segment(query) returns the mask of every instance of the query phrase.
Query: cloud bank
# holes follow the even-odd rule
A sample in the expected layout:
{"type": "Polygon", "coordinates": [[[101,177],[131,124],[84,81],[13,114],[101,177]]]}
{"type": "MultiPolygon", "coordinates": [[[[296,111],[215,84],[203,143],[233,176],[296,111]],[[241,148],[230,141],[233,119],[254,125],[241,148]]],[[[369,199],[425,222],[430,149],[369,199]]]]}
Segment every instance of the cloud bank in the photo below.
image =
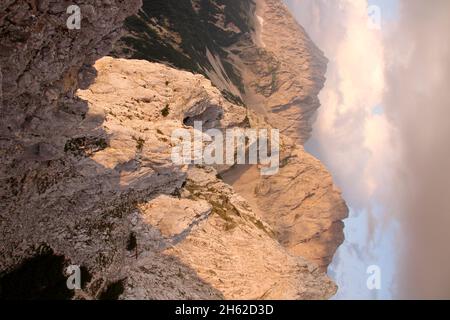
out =
{"type": "Polygon", "coordinates": [[[401,0],[400,5],[400,20],[386,41],[386,56],[389,63],[386,70],[387,89],[384,99],[387,113],[391,122],[395,125],[399,141],[401,158],[396,167],[395,193],[390,202],[400,216],[402,230],[400,241],[402,250],[398,267],[398,298],[450,298],[450,251],[448,246],[450,240],[450,43],[448,32],[450,28],[450,1],[444,0],[423,1],[419,0],[401,0]]]}
{"type": "Polygon", "coordinates": [[[319,110],[312,141],[307,145],[328,166],[343,190],[346,198],[354,209],[364,208],[377,191],[382,176],[386,176],[385,165],[379,166],[385,159],[380,159],[381,155],[389,153],[384,150],[389,144],[389,123],[384,115],[373,110],[381,104],[385,85],[384,80],[385,60],[382,34],[377,30],[368,28],[368,3],[364,0],[340,0],[336,1],[318,0],[288,0],[287,2],[312,38],[325,53],[330,60],[326,86],[319,96],[323,107],[319,110]]]}
{"type": "MultiPolygon", "coordinates": [[[[450,0],[397,0],[396,19],[383,25],[381,31],[367,28],[367,0],[285,0],[301,23],[330,60],[326,87],[321,94],[322,107],[319,112],[309,147],[331,170],[353,210],[369,216],[363,220],[367,239],[353,238],[345,245],[350,253],[357,244],[359,249],[351,256],[340,256],[338,260],[373,258],[373,252],[397,255],[393,296],[397,298],[450,298],[450,252],[447,248],[450,238],[450,144],[447,140],[450,136],[450,41],[447,33],[450,28],[450,0]],[[401,232],[394,239],[392,229],[387,226],[393,221],[398,223],[401,232]]],[[[346,277],[360,278],[361,274],[346,273],[346,277]]]]}
{"type": "MultiPolygon", "coordinates": [[[[393,129],[381,105],[385,88],[385,71],[386,67],[383,34],[379,29],[371,28],[368,13],[369,3],[365,0],[285,0],[289,7],[317,45],[322,49],[329,60],[326,85],[320,95],[322,106],[318,113],[312,137],[306,148],[323,161],[331,171],[338,185],[342,188],[344,196],[351,209],[350,219],[346,223],[346,241],[338,251],[330,271],[340,287],[337,298],[389,298],[388,288],[377,294],[368,290],[366,285],[367,267],[375,263],[391,274],[393,261],[381,261],[378,256],[391,257],[393,252],[383,247],[392,236],[383,237],[386,223],[379,204],[390,194],[386,185],[393,185],[390,182],[395,154],[393,150],[392,135],[393,129]]],[[[390,286],[390,278],[386,275],[383,282],[384,287],[390,286]]]]}

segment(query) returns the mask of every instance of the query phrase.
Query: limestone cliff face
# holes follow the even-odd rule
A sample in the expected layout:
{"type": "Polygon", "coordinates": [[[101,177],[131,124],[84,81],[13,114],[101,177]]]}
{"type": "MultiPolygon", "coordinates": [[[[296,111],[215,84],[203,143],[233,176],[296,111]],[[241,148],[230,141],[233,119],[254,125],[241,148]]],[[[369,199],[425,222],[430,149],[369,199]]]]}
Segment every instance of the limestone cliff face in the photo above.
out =
{"type": "Polygon", "coordinates": [[[137,258],[135,250],[128,254],[125,290],[122,298],[170,298],[283,299],[314,299],[327,297],[334,292],[335,286],[316,266],[299,257],[290,254],[278,242],[271,227],[252,211],[246,200],[234,192],[232,188],[217,178],[217,171],[213,168],[192,166],[178,167],[173,164],[170,158],[172,144],[171,133],[178,128],[190,128],[183,124],[189,116],[201,120],[215,128],[248,127],[247,112],[244,107],[230,103],[202,76],[180,71],[144,61],[103,58],[96,63],[97,76],[94,84],[86,90],[79,91],[78,96],[89,102],[89,110],[95,114],[102,113],[106,116],[102,126],[110,138],[109,147],[91,157],[94,162],[117,172],[122,189],[135,188],[140,185],[148,188],[164,183],[174,191],[160,193],[138,202],[133,212],[128,216],[130,231],[137,239],[137,258]],[[163,265],[154,264],[155,258],[158,254],[179,261],[173,268],[174,275],[168,274],[163,265]],[[199,280],[185,274],[179,265],[190,268],[199,280]],[[169,110],[168,114],[161,112],[167,105],[169,110]],[[157,277],[154,272],[155,268],[160,271],[157,277]]]}
{"type": "Polygon", "coordinates": [[[252,204],[252,208],[272,225],[280,241],[293,253],[307,258],[318,263],[324,271],[330,263],[335,252],[344,239],[342,220],[347,217],[348,210],[339,190],[335,186],[330,175],[321,163],[305,152],[302,145],[309,138],[315,113],[320,106],[318,95],[324,84],[327,60],[292,16],[281,0],[185,0],[177,1],[156,0],[144,2],[143,11],[126,21],[127,34],[114,46],[116,55],[156,61],[203,74],[211,80],[229,100],[242,103],[258,117],[250,116],[253,126],[269,126],[279,129],[284,137],[283,168],[278,176],[262,178],[255,167],[237,167],[224,174],[224,179],[252,204]],[[175,10],[179,5],[184,10],[175,10]]]}
{"type": "MultiPolygon", "coordinates": [[[[293,111],[277,113],[273,105],[287,103],[285,110],[314,96],[321,85],[320,75],[284,76],[289,56],[283,56],[283,47],[270,52],[253,40],[256,36],[268,46],[263,29],[256,30],[255,10],[269,10],[260,17],[288,14],[279,2],[266,0],[264,7],[251,1],[229,1],[225,7],[218,1],[145,1],[138,21],[156,4],[173,15],[189,12],[187,5],[196,13],[225,11],[225,15],[216,14],[213,30],[222,29],[221,42],[205,37],[200,43],[209,43],[209,50],[202,51],[201,44],[186,53],[188,35],[167,32],[167,19],[162,15],[156,20],[148,15],[147,31],[157,29],[161,51],[158,59],[170,65],[106,57],[99,60],[119,35],[123,19],[139,10],[140,1],[79,1],[83,18],[81,31],[65,29],[66,4],[59,1],[3,1],[0,7],[0,55],[2,82],[0,148],[1,173],[0,206],[0,297],[102,299],[324,299],[334,295],[336,287],[323,271],[341,237],[340,219],[345,215],[346,208],[329,175],[319,162],[306,154],[299,144],[302,135],[291,134],[296,130],[284,130],[282,154],[283,165],[280,175],[265,179],[253,174],[254,166],[243,172],[233,169],[224,172],[224,182],[216,172],[224,168],[177,166],[171,161],[171,132],[178,128],[192,129],[186,119],[201,119],[216,128],[277,126],[276,118],[291,121],[293,111]],[[270,92],[256,80],[261,78],[250,59],[255,49],[270,61],[278,58],[280,69],[266,77],[280,79],[270,92]],[[71,264],[82,266],[83,290],[68,291],[64,269],[71,264]],[[162,58],[182,56],[207,77],[171,68],[178,65],[162,58]],[[297,102],[294,92],[281,95],[287,87],[306,88],[297,102]]],[[[318,51],[305,48],[302,62],[311,71],[318,51]]],[[[149,52],[128,47],[123,38],[114,52],[149,52]]],[[[190,19],[179,22],[189,31],[190,19]]],[[[296,24],[291,26],[302,35],[302,30],[296,24]]]]}
{"type": "Polygon", "coordinates": [[[309,137],[311,130],[311,121],[320,105],[318,95],[323,86],[327,60],[298,24],[280,0],[257,0],[255,9],[256,27],[250,41],[238,43],[231,48],[231,58],[240,68],[245,89],[244,100],[246,104],[274,128],[279,128],[285,137],[280,172],[276,176],[264,177],[255,174],[255,168],[248,168],[244,171],[240,168],[230,170],[223,178],[252,203],[254,208],[274,229],[280,242],[293,254],[307,258],[326,270],[338,248],[344,240],[342,220],[347,217],[348,209],[326,168],[303,149],[302,145],[309,137]]]}
{"type": "Polygon", "coordinates": [[[246,39],[230,47],[230,57],[240,68],[245,88],[244,99],[247,105],[265,116],[267,122],[272,126],[279,129],[283,134],[292,138],[299,144],[303,144],[310,136],[313,116],[320,106],[318,95],[324,84],[327,61],[323,54],[309,38],[303,29],[295,20],[281,0],[257,0],[254,13],[255,20],[255,30],[251,35],[251,39],[246,39]]]}

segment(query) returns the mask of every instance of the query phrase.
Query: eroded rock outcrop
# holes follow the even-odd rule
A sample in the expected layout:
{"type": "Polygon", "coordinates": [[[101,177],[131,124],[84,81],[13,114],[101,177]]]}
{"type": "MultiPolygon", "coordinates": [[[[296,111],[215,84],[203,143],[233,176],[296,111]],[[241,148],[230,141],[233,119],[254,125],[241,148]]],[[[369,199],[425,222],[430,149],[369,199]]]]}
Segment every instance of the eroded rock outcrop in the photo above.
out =
{"type": "Polygon", "coordinates": [[[225,181],[229,183],[252,204],[252,208],[274,227],[278,238],[292,253],[306,257],[326,270],[336,250],[344,238],[342,220],[347,217],[348,210],[330,175],[321,163],[304,151],[302,145],[310,136],[315,112],[320,106],[318,95],[324,84],[327,60],[280,0],[200,0],[196,1],[186,0],[175,1],[155,0],[145,2],[143,9],[139,14],[128,19],[126,23],[127,34],[114,46],[116,55],[156,61],[203,74],[211,80],[229,100],[244,103],[254,114],[249,116],[254,127],[269,126],[280,130],[284,138],[283,165],[280,174],[270,177],[262,178],[255,167],[236,167],[224,175],[225,181]],[[184,8],[178,11],[176,7],[184,8]]]}
{"type": "MultiPolygon", "coordinates": [[[[6,273],[30,258],[36,259],[42,246],[51,248],[55,255],[64,257],[66,264],[78,264],[87,269],[89,280],[74,298],[173,299],[263,298],[290,299],[310,299],[327,298],[335,292],[335,285],[315,265],[288,253],[275,238],[270,226],[254,213],[244,199],[218,178],[213,168],[175,166],[170,158],[171,146],[170,135],[173,129],[185,127],[184,122],[188,117],[201,118],[219,128],[248,125],[246,108],[229,103],[204,77],[143,61],[103,58],[96,63],[96,80],[88,89],[78,91],[76,101],[65,106],[72,109],[79,103],[87,109],[84,117],[53,118],[62,127],[67,139],[59,159],[46,160],[31,172],[22,170],[23,179],[20,191],[7,202],[7,210],[2,211],[2,271],[6,273]],[[211,108],[217,112],[204,112],[211,108]]],[[[33,164],[37,159],[22,159],[23,164],[33,164]]],[[[53,145],[53,140],[47,140],[46,144],[53,145]]]]}
{"type": "MultiPolygon", "coordinates": [[[[192,288],[189,280],[181,272],[174,290],[155,291],[155,276],[152,270],[145,267],[158,250],[167,257],[174,257],[193,270],[203,280],[227,299],[314,299],[327,297],[333,294],[336,286],[314,265],[301,258],[291,255],[278,242],[271,227],[252,211],[246,200],[234,192],[232,188],[217,178],[217,172],[214,168],[186,166],[180,170],[186,174],[181,187],[175,192],[139,203],[137,209],[132,215],[132,232],[138,240],[138,254],[136,263],[132,262],[123,298],[192,298],[192,288]]],[[[231,104],[202,76],[176,70],[160,64],[154,64],[143,61],[105,58],[95,63],[98,73],[95,83],[87,90],[79,92],[79,96],[88,101],[91,110],[102,109],[108,114],[104,126],[111,137],[110,148],[91,157],[101,164],[103,159],[114,160],[114,150],[119,149],[113,141],[120,138],[120,132],[124,129],[123,139],[143,141],[139,159],[134,159],[136,167],[150,167],[144,160],[160,162],[158,173],[164,166],[169,173],[176,168],[168,157],[171,150],[170,134],[174,129],[183,127],[187,117],[201,118],[215,128],[247,127],[247,111],[244,107],[231,104]],[[162,110],[169,104],[169,114],[162,116],[162,110]],[[218,112],[208,112],[209,108],[218,112]]],[[[127,165],[133,181],[139,174],[134,166],[127,165]]],[[[204,293],[196,298],[209,298],[204,293]]],[[[107,167],[118,167],[115,162],[107,167]]],[[[127,148],[121,146],[121,154],[127,148]]],[[[134,157],[132,152],[127,159],[134,157]]]]}
{"type": "Polygon", "coordinates": [[[262,177],[255,166],[248,166],[231,170],[223,174],[224,181],[233,186],[236,191],[248,200],[252,207],[274,230],[277,238],[292,254],[303,257],[317,264],[325,272],[337,249],[344,240],[343,230],[344,226],[342,220],[347,217],[348,209],[339,191],[335,186],[329,173],[319,161],[307,153],[300,146],[286,147],[281,161],[282,165],[278,174],[273,176],[262,177]]]}
{"type": "Polygon", "coordinates": [[[323,165],[306,152],[301,145],[308,139],[311,131],[311,121],[316,111],[320,106],[318,95],[323,86],[327,60],[289,13],[285,5],[280,0],[257,0],[255,11],[255,31],[249,40],[239,42],[230,48],[235,65],[241,66],[242,81],[246,90],[243,96],[246,104],[274,128],[278,128],[286,138],[281,161],[282,165],[279,174],[269,177],[260,177],[254,167],[233,169],[225,175],[225,180],[229,183],[252,204],[254,209],[274,228],[281,243],[292,253],[306,258],[316,263],[325,271],[328,267],[336,250],[344,240],[342,220],[347,217],[348,209],[339,191],[334,184],[331,176],[323,165]]]}

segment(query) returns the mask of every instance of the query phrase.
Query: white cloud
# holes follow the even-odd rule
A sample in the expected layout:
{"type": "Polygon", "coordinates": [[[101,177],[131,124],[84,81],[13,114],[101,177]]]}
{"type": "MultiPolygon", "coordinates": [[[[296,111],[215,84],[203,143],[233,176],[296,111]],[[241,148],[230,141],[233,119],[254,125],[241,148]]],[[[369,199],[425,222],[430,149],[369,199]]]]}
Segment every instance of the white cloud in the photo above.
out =
{"type": "Polygon", "coordinates": [[[385,86],[384,79],[385,68],[383,38],[379,30],[368,27],[368,3],[364,0],[340,0],[336,1],[320,0],[292,0],[287,1],[311,37],[325,53],[330,60],[327,76],[327,83],[320,95],[322,106],[318,113],[312,140],[308,144],[330,169],[343,191],[347,201],[354,209],[362,209],[379,191],[380,179],[387,176],[385,162],[385,157],[390,155],[390,125],[384,114],[375,114],[372,109],[381,103],[385,86]]]}

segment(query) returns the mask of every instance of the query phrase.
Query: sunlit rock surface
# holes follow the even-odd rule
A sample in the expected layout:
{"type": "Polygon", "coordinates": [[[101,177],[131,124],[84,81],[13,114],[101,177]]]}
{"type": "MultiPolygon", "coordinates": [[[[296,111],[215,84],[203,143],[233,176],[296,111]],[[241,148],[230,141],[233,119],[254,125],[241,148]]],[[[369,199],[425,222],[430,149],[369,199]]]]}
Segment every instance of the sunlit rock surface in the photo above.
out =
{"type": "Polygon", "coordinates": [[[342,220],[347,217],[348,210],[330,175],[321,163],[305,152],[302,146],[310,136],[315,113],[320,106],[318,95],[324,84],[327,60],[280,0],[232,0],[198,1],[184,0],[176,1],[157,0],[145,2],[142,11],[126,21],[126,34],[115,46],[115,55],[156,61],[204,75],[231,101],[244,104],[250,111],[249,116],[254,126],[278,128],[284,137],[283,166],[279,175],[262,179],[256,167],[237,167],[224,174],[225,181],[229,183],[252,204],[252,208],[273,225],[279,240],[293,253],[307,258],[319,264],[324,271],[329,265],[336,250],[344,238],[342,220]]]}

